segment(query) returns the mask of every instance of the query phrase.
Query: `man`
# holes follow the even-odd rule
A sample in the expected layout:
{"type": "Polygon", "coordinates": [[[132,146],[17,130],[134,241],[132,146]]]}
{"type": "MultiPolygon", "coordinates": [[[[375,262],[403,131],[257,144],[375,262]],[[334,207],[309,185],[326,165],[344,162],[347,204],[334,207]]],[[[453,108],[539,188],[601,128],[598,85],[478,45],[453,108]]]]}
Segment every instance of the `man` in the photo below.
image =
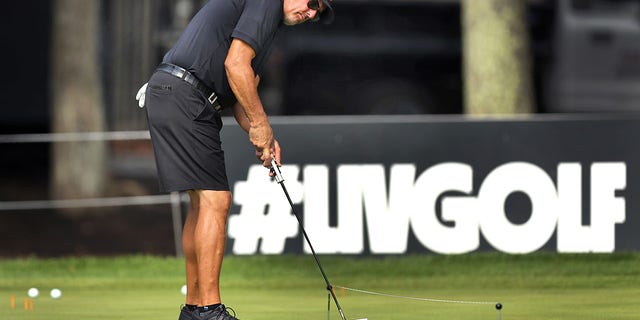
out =
{"type": "Polygon", "coordinates": [[[147,104],[147,116],[158,172],[160,188],[163,192],[188,191],[190,199],[189,212],[184,225],[183,242],[186,264],[186,278],[187,288],[186,305],[182,308],[179,319],[235,319],[221,303],[219,280],[226,239],[226,225],[231,199],[219,134],[222,124],[219,112],[222,108],[232,108],[236,121],[248,134],[249,139],[255,148],[256,157],[269,169],[272,158],[280,163],[280,147],[275,138],[257,91],[259,76],[269,55],[275,35],[281,25],[297,25],[310,20],[330,23],[334,19],[329,0],[210,0],[194,17],[174,46],[164,55],[163,62],[137,96],[141,107],[147,104]]]}

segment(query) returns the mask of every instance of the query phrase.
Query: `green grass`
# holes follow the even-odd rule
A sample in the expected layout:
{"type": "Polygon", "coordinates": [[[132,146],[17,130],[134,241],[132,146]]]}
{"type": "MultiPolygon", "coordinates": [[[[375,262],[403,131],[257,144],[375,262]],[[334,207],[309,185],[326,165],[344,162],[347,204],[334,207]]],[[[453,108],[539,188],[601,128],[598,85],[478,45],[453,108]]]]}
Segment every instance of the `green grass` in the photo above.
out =
{"type": "MultiPolygon", "coordinates": [[[[545,253],[526,255],[508,255],[493,253],[455,256],[426,255],[381,257],[320,256],[332,284],[396,295],[437,299],[500,302],[504,305],[502,319],[640,319],[640,254],[634,253],[606,255],[564,255],[545,253]]],[[[184,299],[180,292],[184,275],[183,263],[180,259],[143,256],[126,256],[112,258],[8,259],[0,260],[0,320],[41,319],[177,319],[179,308],[184,299]],[[40,288],[41,295],[33,301],[34,311],[24,311],[23,302],[30,287],[40,288]],[[55,287],[62,289],[62,299],[50,299],[47,292],[55,287]],[[16,300],[15,309],[9,308],[12,294],[16,300]]],[[[311,256],[263,256],[241,257],[230,256],[224,260],[222,286],[224,303],[237,309],[241,320],[286,319],[327,319],[327,295],[322,278],[311,256]]],[[[348,318],[391,319],[497,319],[497,312],[492,304],[466,304],[419,301],[338,291],[337,296],[348,318]]],[[[331,319],[339,319],[332,302],[331,319]]]]}

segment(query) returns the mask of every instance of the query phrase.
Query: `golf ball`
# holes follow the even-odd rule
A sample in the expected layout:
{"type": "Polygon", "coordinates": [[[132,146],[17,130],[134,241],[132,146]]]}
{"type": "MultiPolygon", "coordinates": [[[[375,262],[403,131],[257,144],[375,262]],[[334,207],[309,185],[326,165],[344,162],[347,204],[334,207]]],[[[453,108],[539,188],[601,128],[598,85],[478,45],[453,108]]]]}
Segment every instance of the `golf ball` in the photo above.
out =
{"type": "Polygon", "coordinates": [[[36,288],[30,288],[28,291],[28,295],[30,298],[34,298],[38,297],[39,293],[39,290],[36,288]]]}
{"type": "Polygon", "coordinates": [[[185,285],[183,285],[181,289],[181,293],[184,295],[188,294],[187,293],[187,286],[185,285]]]}
{"type": "Polygon", "coordinates": [[[60,289],[55,288],[51,290],[50,295],[53,299],[57,299],[61,297],[62,294],[60,289]]]}

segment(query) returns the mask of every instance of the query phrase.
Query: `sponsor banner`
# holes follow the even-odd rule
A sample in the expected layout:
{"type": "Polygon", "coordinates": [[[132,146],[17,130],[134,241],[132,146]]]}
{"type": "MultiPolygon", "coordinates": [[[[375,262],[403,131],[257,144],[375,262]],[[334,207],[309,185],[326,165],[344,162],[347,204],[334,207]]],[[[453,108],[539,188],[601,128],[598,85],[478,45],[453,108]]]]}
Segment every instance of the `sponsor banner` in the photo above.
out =
{"type": "MultiPolygon", "coordinates": [[[[460,254],[481,251],[494,251],[522,254],[543,250],[566,253],[631,251],[640,249],[640,193],[638,189],[640,152],[637,140],[640,135],[640,118],[535,116],[500,120],[480,120],[456,116],[438,116],[342,117],[285,117],[272,119],[273,128],[282,147],[283,171],[286,186],[316,251],[323,254],[398,254],[428,252],[444,254],[460,254]]],[[[268,177],[268,170],[259,165],[247,137],[232,118],[226,118],[222,138],[227,160],[227,170],[234,199],[228,224],[227,252],[231,254],[273,254],[310,252],[280,186],[268,177]]]]}

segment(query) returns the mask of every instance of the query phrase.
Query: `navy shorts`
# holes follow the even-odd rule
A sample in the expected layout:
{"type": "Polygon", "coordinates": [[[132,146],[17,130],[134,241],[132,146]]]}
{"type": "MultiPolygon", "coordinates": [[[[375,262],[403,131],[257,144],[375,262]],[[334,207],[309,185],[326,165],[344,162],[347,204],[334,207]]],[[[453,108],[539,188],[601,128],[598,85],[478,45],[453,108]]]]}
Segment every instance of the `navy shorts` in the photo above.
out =
{"type": "Polygon", "coordinates": [[[189,84],[176,77],[158,70],[152,76],[148,83],[145,99],[148,123],[157,167],[160,191],[165,192],[192,190],[210,190],[229,191],[226,173],[224,154],[221,146],[220,133],[222,126],[222,120],[220,115],[202,94],[189,84]]]}

